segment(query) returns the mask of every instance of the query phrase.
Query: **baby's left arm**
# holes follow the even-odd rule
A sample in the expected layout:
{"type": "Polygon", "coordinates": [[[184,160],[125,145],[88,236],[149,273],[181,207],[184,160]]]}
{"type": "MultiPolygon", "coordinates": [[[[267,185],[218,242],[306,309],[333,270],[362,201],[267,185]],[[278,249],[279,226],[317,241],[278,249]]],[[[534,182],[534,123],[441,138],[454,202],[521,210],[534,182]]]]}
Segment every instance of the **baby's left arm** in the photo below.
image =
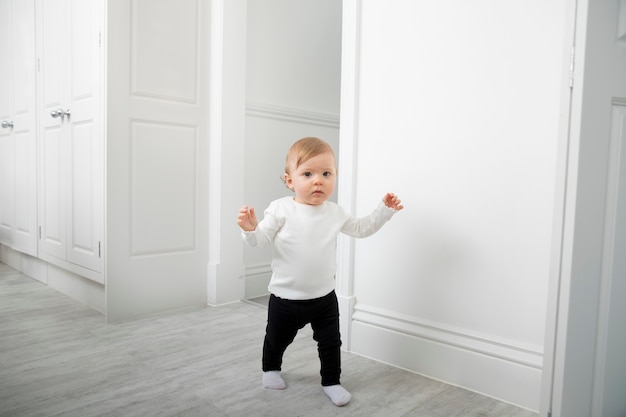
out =
{"type": "Polygon", "coordinates": [[[379,203],[378,207],[369,215],[364,217],[358,218],[350,215],[348,219],[344,224],[341,230],[341,232],[351,236],[361,238],[369,236],[377,231],[398,211],[402,210],[404,207],[400,204],[401,200],[393,193],[387,193],[382,200],[383,204],[388,208],[386,209],[379,203]]]}

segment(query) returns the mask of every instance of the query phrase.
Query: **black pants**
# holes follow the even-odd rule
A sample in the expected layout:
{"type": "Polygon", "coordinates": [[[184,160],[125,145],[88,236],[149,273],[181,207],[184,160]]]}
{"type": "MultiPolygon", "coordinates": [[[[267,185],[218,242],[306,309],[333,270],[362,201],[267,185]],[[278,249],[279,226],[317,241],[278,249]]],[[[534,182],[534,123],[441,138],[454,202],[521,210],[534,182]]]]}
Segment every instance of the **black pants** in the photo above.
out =
{"type": "Polygon", "coordinates": [[[271,371],[280,371],[284,352],[294,339],[299,329],[310,323],[313,330],[313,339],[318,343],[318,352],[321,364],[321,385],[326,386],[340,384],[341,363],[340,352],[341,342],[339,328],[339,314],[336,293],[333,291],[326,296],[310,300],[287,300],[271,295],[269,303],[267,324],[263,350],[262,368],[264,372],[271,371]]]}

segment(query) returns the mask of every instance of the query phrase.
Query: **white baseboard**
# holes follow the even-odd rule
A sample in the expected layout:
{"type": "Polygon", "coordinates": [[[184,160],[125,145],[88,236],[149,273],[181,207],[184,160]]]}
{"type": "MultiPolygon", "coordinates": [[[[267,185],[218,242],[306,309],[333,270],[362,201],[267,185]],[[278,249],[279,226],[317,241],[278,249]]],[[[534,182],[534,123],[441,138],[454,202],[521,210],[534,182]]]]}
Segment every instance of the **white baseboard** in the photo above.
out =
{"type": "Polygon", "coordinates": [[[4,245],[0,245],[0,261],[27,276],[48,285],[47,272],[47,264],[46,262],[27,254],[22,253],[4,245]]]}
{"type": "Polygon", "coordinates": [[[101,313],[106,314],[106,301],[105,286],[94,281],[58,267],[52,264],[48,264],[48,285],[52,288],[101,313]]]}
{"type": "Polygon", "coordinates": [[[391,312],[356,304],[350,331],[350,351],[357,354],[466,389],[534,411],[539,410],[542,369],[542,352],[536,347],[523,346],[502,340],[490,339],[482,335],[478,335],[429,323],[421,323],[413,318],[401,317],[391,312]]]}
{"type": "Polygon", "coordinates": [[[3,245],[0,245],[0,261],[19,271],[23,274],[39,281],[60,292],[93,309],[102,313],[106,313],[106,298],[104,285],[66,270],[58,267],[41,259],[30,256],[11,249],[3,245]]]}
{"type": "Polygon", "coordinates": [[[263,264],[261,265],[249,266],[245,268],[245,276],[243,277],[245,280],[245,299],[253,298],[269,294],[268,286],[272,273],[271,264],[263,264]]]}
{"type": "Polygon", "coordinates": [[[351,351],[351,325],[350,321],[353,314],[356,298],[353,296],[345,296],[338,293],[337,295],[340,318],[340,331],[342,342],[342,349],[347,351],[351,351]]]}

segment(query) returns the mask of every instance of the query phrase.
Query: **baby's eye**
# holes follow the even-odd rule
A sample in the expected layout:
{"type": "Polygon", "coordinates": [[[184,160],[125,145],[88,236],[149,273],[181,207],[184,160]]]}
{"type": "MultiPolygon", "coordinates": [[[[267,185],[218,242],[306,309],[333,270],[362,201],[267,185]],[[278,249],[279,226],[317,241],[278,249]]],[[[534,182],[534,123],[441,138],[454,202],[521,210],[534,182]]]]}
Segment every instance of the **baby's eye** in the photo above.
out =
{"type": "Polygon", "coordinates": [[[313,174],[310,172],[304,172],[303,175],[307,177],[309,177],[313,174]]]}
{"type": "Polygon", "coordinates": [[[332,172],[328,171],[325,171],[323,174],[324,177],[328,177],[332,175],[332,172]]]}

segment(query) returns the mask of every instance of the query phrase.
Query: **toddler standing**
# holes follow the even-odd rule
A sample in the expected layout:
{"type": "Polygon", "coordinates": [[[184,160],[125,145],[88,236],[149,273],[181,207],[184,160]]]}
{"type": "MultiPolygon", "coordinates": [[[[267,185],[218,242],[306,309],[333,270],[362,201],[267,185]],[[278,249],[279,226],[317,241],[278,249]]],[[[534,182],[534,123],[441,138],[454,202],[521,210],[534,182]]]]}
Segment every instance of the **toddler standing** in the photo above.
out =
{"type": "Polygon", "coordinates": [[[295,195],[274,200],[265,211],[262,221],[258,221],[254,208],[243,206],[239,212],[237,222],[248,245],[263,247],[269,245],[273,246],[272,275],[269,285],[270,297],[262,361],[262,384],[269,389],[285,389],[286,385],[281,376],[282,355],[294,339],[299,329],[310,323],[318,349],[321,366],[321,383],[323,390],[335,405],[342,406],[350,402],[351,394],[340,385],[341,364],[338,302],[335,292],[336,252],[336,240],[339,232],[355,237],[366,237],[378,231],[395,213],[403,208],[398,197],[391,193],[387,193],[377,208],[370,215],[360,218],[353,217],[335,203],[327,201],[333,193],[336,182],[336,164],[334,152],[328,143],[318,138],[308,137],[296,141],[288,151],[283,180],[295,195]]]}

